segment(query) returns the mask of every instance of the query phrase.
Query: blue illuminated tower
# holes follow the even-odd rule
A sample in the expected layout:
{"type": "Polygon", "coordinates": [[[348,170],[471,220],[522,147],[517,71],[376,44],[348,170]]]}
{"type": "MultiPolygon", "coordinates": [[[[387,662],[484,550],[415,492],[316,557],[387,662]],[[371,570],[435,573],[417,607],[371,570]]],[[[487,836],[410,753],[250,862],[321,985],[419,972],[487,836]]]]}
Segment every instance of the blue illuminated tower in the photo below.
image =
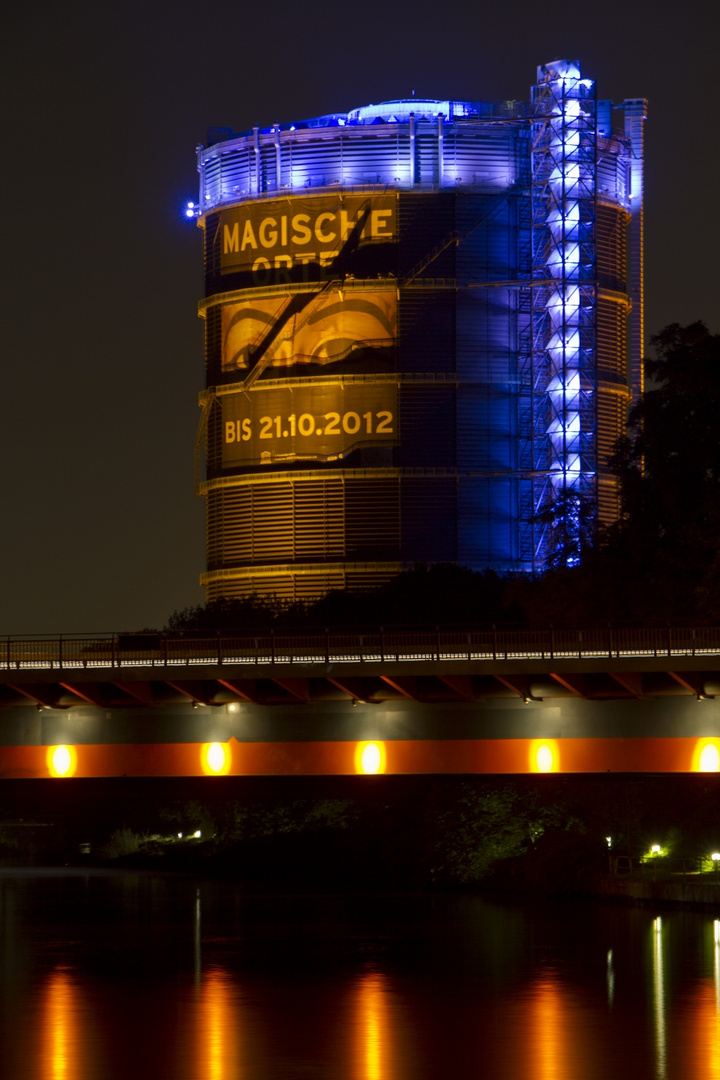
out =
{"type": "Polygon", "coordinates": [[[216,128],[199,152],[200,202],[188,208],[204,231],[207,386],[202,396],[206,470],[199,487],[208,504],[208,567],[203,579],[210,600],[256,593],[295,599],[315,597],[334,587],[368,588],[417,563],[449,562],[501,571],[540,571],[549,564],[573,564],[598,520],[609,525],[618,514],[616,483],[606,463],[614,442],[624,431],[628,402],[641,391],[642,321],[642,183],[644,100],[635,98],[618,107],[596,99],[595,86],[572,60],[541,66],[530,102],[483,103],[408,99],[239,134],[216,128]]]}

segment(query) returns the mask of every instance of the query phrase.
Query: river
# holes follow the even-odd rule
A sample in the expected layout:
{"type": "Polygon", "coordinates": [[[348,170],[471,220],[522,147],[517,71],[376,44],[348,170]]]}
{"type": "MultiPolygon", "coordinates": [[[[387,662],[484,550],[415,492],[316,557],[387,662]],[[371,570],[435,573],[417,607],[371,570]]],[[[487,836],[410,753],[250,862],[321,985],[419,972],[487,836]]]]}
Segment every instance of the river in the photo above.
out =
{"type": "Polygon", "coordinates": [[[283,895],[222,882],[150,874],[6,869],[0,872],[0,1076],[13,1080],[250,1080],[592,1080],[720,1078],[720,923],[709,913],[628,908],[576,901],[509,903],[459,895],[283,895]]]}

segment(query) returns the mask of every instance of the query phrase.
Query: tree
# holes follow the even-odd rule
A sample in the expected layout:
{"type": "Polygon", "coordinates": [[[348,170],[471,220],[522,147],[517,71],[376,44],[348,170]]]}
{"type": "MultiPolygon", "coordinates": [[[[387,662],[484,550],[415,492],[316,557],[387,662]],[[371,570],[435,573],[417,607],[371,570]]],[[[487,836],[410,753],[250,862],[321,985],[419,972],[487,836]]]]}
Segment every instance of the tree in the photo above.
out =
{"type": "Polygon", "coordinates": [[[585,496],[569,490],[551,501],[536,517],[536,523],[545,528],[547,539],[547,564],[553,571],[578,565],[582,559],[593,547],[596,536],[596,526],[593,501],[585,496]]]}
{"type": "Polygon", "coordinates": [[[655,357],[644,361],[649,387],[630,413],[627,436],[619,441],[610,463],[620,483],[622,515],[615,527],[599,533],[594,549],[585,548],[580,565],[573,566],[561,558],[537,581],[520,582],[515,588],[515,599],[522,605],[535,625],[595,625],[620,624],[657,625],[720,621],[720,339],[700,322],[689,326],[670,325],[652,339],[655,357]]]}
{"type": "Polygon", "coordinates": [[[645,362],[650,386],[630,413],[628,437],[620,442],[611,463],[620,481],[623,517],[606,542],[608,562],[620,560],[646,592],[646,605],[657,612],[659,602],[668,621],[714,620],[720,616],[720,441],[718,434],[720,411],[720,335],[712,335],[702,322],[687,327],[671,324],[652,339],[656,357],[645,362]]]}
{"type": "Polygon", "coordinates": [[[611,462],[621,485],[623,517],[619,532],[634,543],[657,546],[672,553],[713,554],[720,534],[720,439],[718,435],[720,412],[720,335],[712,335],[700,321],[685,328],[673,323],[652,339],[657,357],[644,362],[651,385],[630,413],[628,437],[621,441],[611,462]]]}

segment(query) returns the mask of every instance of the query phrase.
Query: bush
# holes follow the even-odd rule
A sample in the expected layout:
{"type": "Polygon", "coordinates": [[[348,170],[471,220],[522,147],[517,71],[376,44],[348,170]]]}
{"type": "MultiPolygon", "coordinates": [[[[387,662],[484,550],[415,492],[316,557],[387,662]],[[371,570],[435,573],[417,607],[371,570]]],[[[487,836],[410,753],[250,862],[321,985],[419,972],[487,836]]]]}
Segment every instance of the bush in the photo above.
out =
{"type": "Polygon", "coordinates": [[[142,837],[128,828],[120,828],[113,832],[101,848],[101,854],[104,858],[115,859],[134,854],[140,850],[142,837]]]}

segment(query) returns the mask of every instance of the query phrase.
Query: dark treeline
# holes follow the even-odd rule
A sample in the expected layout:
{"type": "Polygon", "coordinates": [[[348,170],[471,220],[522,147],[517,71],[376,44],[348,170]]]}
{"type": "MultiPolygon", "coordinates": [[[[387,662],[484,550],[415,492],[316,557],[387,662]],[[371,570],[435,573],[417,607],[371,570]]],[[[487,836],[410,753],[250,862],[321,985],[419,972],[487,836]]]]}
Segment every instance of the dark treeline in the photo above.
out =
{"type": "Polygon", "coordinates": [[[60,793],[53,782],[17,781],[0,808],[0,865],[97,865],[220,876],[255,884],[316,889],[492,889],[517,894],[594,892],[608,868],[609,836],[613,855],[641,856],[658,843],[675,864],[681,859],[712,873],[709,853],[718,849],[718,775],[699,776],[616,776],[438,777],[228,778],[222,782],[201,778],[130,780],[116,783],[70,780],[60,793]]]}
{"type": "Polygon", "coordinates": [[[499,576],[491,571],[479,572],[447,564],[429,567],[419,566],[400,574],[378,590],[357,593],[335,590],[313,604],[286,604],[263,598],[235,601],[220,601],[174,613],[167,628],[175,631],[283,627],[311,628],[316,627],[363,626],[472,625],[487,623],[525,625],[524,607],[512,598],[513,579],[499,576]]]}
{"type": "MultiPolygon", "coordinates": [[[[274,627],[430,625],[490,625],[523,627],[720,625],[720,335],[712,335],[702,322],[688,326],[670,325],[652,339],[655,356],[645,362],[648,388],[629,416],[628,435],[619,442],[610,463],[619,483],[622,515],[614,527],[576,538],[566,550],[581,555],[578,564],[568,567],[566,558],[556,558],[553,568],[536,577],[478,572],[451,565],[413,568],[372,593],[333,592],[312,605],[274,603],[271,599],[221,602],[173,613],[167,628],[175,630],[274,627]]],[[[584,519],[581,506],[575,516],[584,519]]]]}

